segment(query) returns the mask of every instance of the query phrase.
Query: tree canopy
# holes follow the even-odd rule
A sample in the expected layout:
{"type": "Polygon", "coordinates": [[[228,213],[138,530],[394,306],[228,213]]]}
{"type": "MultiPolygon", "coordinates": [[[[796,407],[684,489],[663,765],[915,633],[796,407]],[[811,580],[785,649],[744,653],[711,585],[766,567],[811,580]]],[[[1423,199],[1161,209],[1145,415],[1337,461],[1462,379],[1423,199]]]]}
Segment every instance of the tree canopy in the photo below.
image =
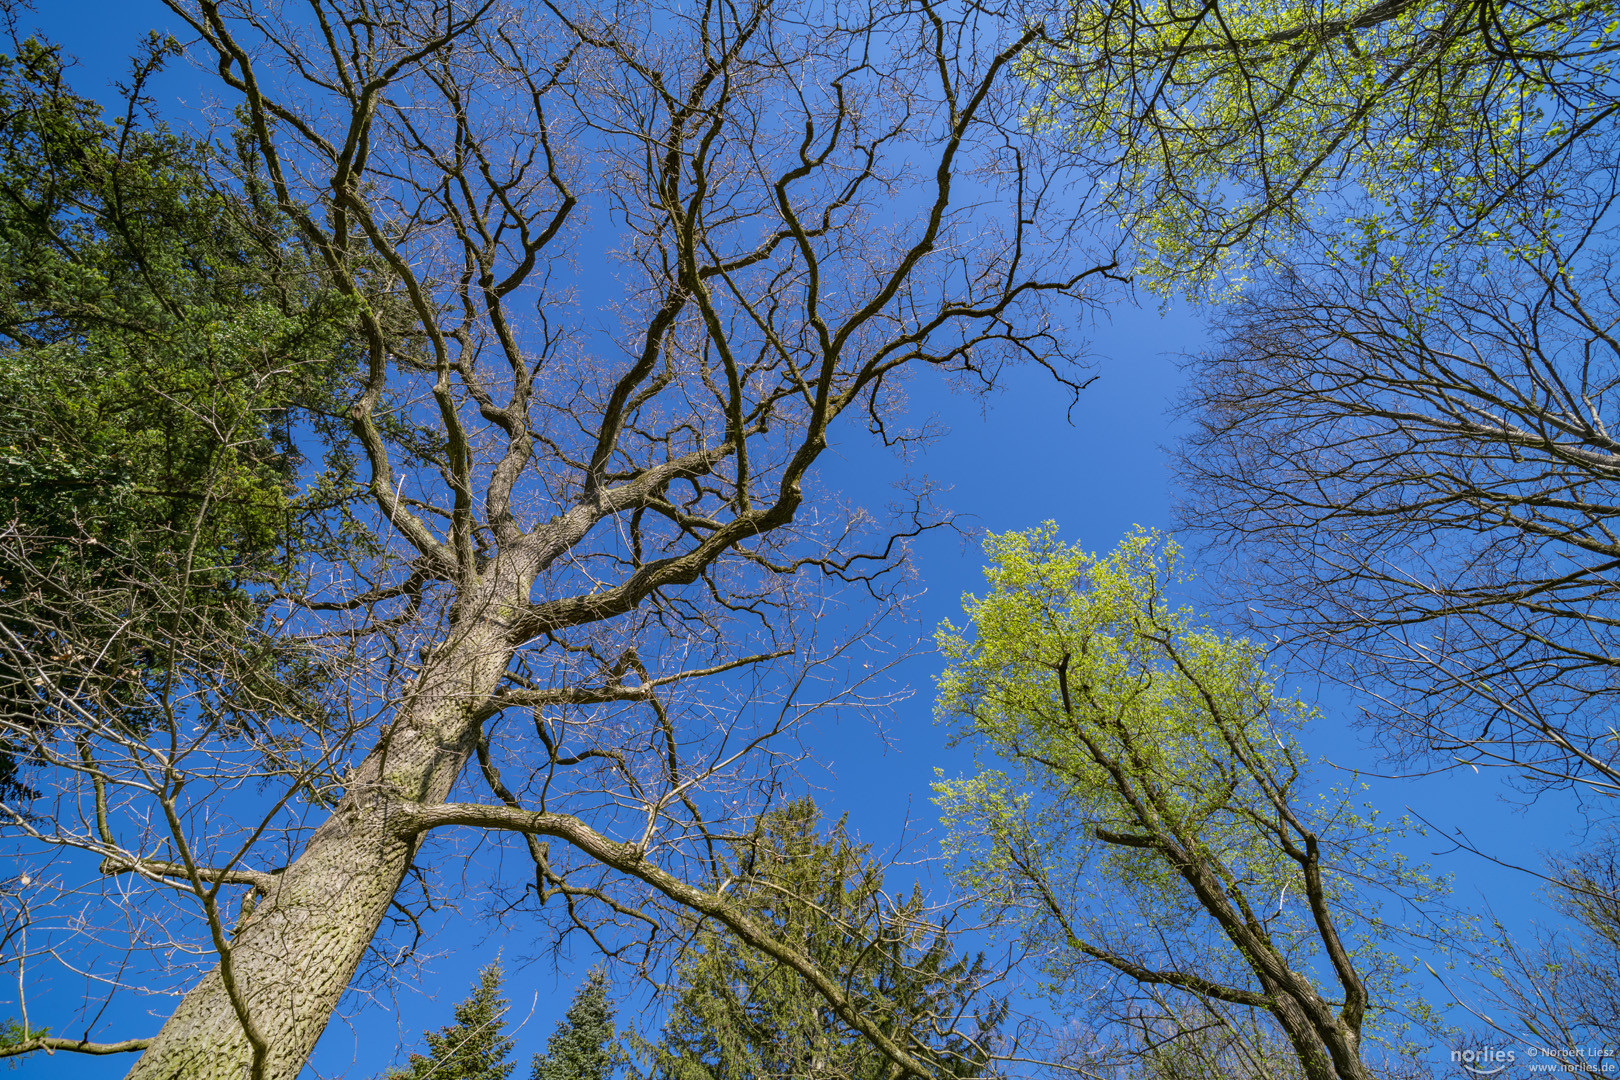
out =
{"type": "MultiPolygon", "coordinates": [[[[1042,369],[1072,401],[1086,384],[1084,317],[1129,278],[1209,302],[1223,342],[1196,362],[1187,518],[1243,550],[1234,596],[1266,630],[1377,697],[1380,730],[1441,764],[1506,764],[1529,782],[1613,795],[1620,744],[1605,707],[1614,697],[1614,325],[1613,5],[1394,0],[1306,5],[1284,0],[975,5],[619,0],[317,0],[299,9],[247,0],[165,0],[232,121],[205,135],[166,128],[142,95],[180,46],[154,37],[131,73],[122,117],[73,93],[55,47],[17,38],[0,69],[0,826],[51,874],[0,883],[0,960],[17,962],[18,1018],[0,1027],[0,1054],[140,1051],[131,1077],[292,1080],[359,980],[395,978],[439,926],[471,910],[593,948],[670,986],[668,1022],[615,1059],[605,974],[593,975],[533,1069],[535,1080],[602,1080],[620,1060],[649,1079],[983,1077],[1019,1047],[982,957],[969,957],[919,891],[890,897],[875,853],[800,799],[807,721],[888,705],[868,684],[908,595],[907,544],[950,523],[931,480],[907,479],[886,518],[843,503],[828,465],[858,437],[908,454],[934,433],[907,415],[908,382],[939,374],[954,393],[994,390],[1017,364],[1042,369]],[[27,996],[65,970],[91,988],[72,1022],[31,1023],[27,996]],[[177,1001],[156,1031],[102,1033],[135,982],[177,1001]]],[[[1317,780],[1305,751],[1317,718],[1276,685],[1265,649],[1175,605],[1177,549],[1148,533],[1096,558],[1045,529],[990,536],[990,591],[943,631],[939,714],[981,755],[973,773],[938,783],[957,879],[1039,963],[1050,992],[1107,1051],[1065,1062],[1133,1078],[1366,1078],[1407,1063],[1406,1026],[1429,1023],[1391,943],[1454,938],[1439,883],[1394,850],[1400,828],[1317,780]]],[[[1534,978],[1508,1005],[1517,1025],[1559,1045],[1607,1031],[1614,980],[1570,949],[1612,953],[1616,879],[1604,849],[1556,861],[1550,875],[1577,931],[1505,957],[1534,978]]],[[[498,968],[399,1076],[508,1076],[498,968]]]]}
{"type": "Polygon", "coordinates": [[[306,651],[270,646],[248,587],[277,579],[305,544],[335,549],[311,514],[335,489],[296,491],[300,470],[343,462],[309,463],[295,427],[330,428],[354,368],[348,306],[313,278],[307,251],[261,186],[250,146],[235,146],[244,186],[221,186],[219,149],[169,130],[145,116],[144,85],[179,48],[155,36],[131,69],[125,115],[109,119],[98,105],[71,92],[58,48],[34,38],[18,40],[0,61],[0,505],[6,528],[0,547],[0,675],[12,727],[0,735],[0,792],[25,798],[33,788],[17,772],[31,726],[60,719],[63,709],[144,711],[133,685],[186,677],[196,664],[228,667],[245,700],[293,702],[321,677],[306,651]],[[84,630],[99,641],[101,669],[65,698],[43,691],[80,647],[84,630]],[[189,657],[170,648],[182,626],[199,648],[189,657]]]}
{"type": "MultiPolygon", "coordinates": [[[[1616,657],[1614,482],[1616,104],[1617,13],[1604,3],[1171,3],[1040,7],[1049,37],[1024,75],[1048,94],[1030,122],[1110,176],[1108,200],[1137,246],[1140,277],[1159,293],[1203,300],[1214,342],[1189,363],[1184,404],[1194,430],[1178,455],[1182,521],[1209,545],[1229,612],[1301,665],[1351,686],[1368,732],[1402,766],[1469,776],[1490,765],[1530,800],[1556,789],[1575,793],[1555,824],[1586,860],[1611,858],[1620,748],[1610,706],[1616,657]]],[[[1538,950],[1508,944],[1526,1038],[1565,1056],[1607,989],[1581,976],[1560,933],[1538,950]]],[[[1613,885],[1552,890],[1555,906],[1570,908],[1570,895],[1604,899],[1576,919],[1575,941],[1613,911],[1613,885]]]]}
{"type": "Polygon", "coordinates": [[[1009,777],[991,760],[978,774],[939,782],[937,794],[964,885],[1021,930],[1055,990],[1069,1003],[1101,998],[1102,1016],[1148,1046],[1185,1043],[1207,1028],[1250,1037],[1248,1059],[1260,1061],[1277,1042],[1291,1047],[1300,1075],[1317,1080],[1375,1076],[1378,1029],[1396,1038],[1409,1018],[1403,965],[1387,945],[1405,932],[1370,892],[1390,890],[1423,919],[1435,918],[1441,885],[1389,848],[1391,829],[1341,793],[1324,798],[1309,787],[1308,761],[1295,741],[1314,715],[1307,707],[1276,692],[1257,646],[1206,627],[1167,595],[1178,581],[1176,547],[1148,534],[1134,534],[1109,556],[1096,557],[1062,543],[1051,526],[986,539],[988,595],[966,600],[967,629],[944,625],[937,640],[950,665],[939,684],[938,713],[968,739],[1018,771],[1009,777]],[[1114,979],[1133,990],[1108,992],[1114,979]]]}
{"type": "Polygon", "coordinates": [[[1325,250],[1353,261],[1390,240],[1439,242],[1481,231],[1511,245],[1533,245],[1532,236],[1556,227],[1561,202],[1591,198],[1590,172],[1605,168],[1617,98],[1611,60],[1620,43],[1616,11],[1608,4],[1413,0],[1223,3],[1219,0],[1113,0],[1094,5],[1063,5],[1045,17],[1051,39],[1026,65],[1026,75],[1047,90],[1048,100],[1036,116],[1073,151],[1103,165],[1115,176],[1109,202],[1142,244],[1144,273],[1157,288],[1194,292],[1249,280],[1254,270],[1325,250]]]}
{"type": "MultiPolygon", "coordinates": [[[[938,1062],[853,1004],[842,974],[776,934],[711,871],[794,769],[794,728],[821,709],[856,705],[864,669],[853,660],[902,597],[906,540],[943,523],[921,483],[886,523],[838,505],[817,466],[846,428],[903,448],[902,383],[914,369],[989,388],[1010,364],[1037,364],[1075,393],[1084,381],[1076,314],[1112,285],[1113,252],[1075,243],[1066,218],[1073,166],[1036,154],[1016,65],[1038,34],[1014,23],[925,8],[599,5],[332,0],[304,10],[174,0],[215,89],[234,105],[240,134],[217,149],[94,119],[79,98],[59,98],[88,146],[143,146],[195,160],[163,207],[196,236],[151,226],[150,285],[115,228],[85,225],[95,273],[129,281],[143,322],[119,357],[127,417],[133,474],[173,458],[179,487],[137,507],[172,530],[175,572],[159,557],[120,567],[123,594],[76,580],[49,610],[49,630],[11,640],[12,684],[51,712],[51,724],[0,718],[51,814],[5,803],[5,825],[18,844],[73,866],[26,917],[90,896],[98,915],[30,929],[29,947],[82,971],[146,955],[151,985],[182,996],[151,1039],[30,1043],[4,1049],[144,1050],[131,1075],[295,1076],[368,957],[382,974],[413,946],[471,835],[512,849],[522,870],[496,874],[497,910],[659,962],[660,928],[716,925],[788,969],[898,1071],[929,1076],[938,1062]],[[201,611],[193,589],[209,572],[243,609],[228,635],[175,614],[201,611]],[[257,685],[245,676],[256,649],[318,667],[323,677],[257,685]],[[875,604],[845,642],[821,614],[845,586],[875,604]],[[287,424],[288,396],[305,380],[340,401],[287,424]],[[331,339],[297,337],[308,299],[346,319],[331,339]],[[154,620],[122,618],[128,578],[161,602],[154,620]],[[128,676],[128,641],[162,658],[151,679],[128,676]],[[147,429],[174,406],[175,454],[147,429]],[[90,926],[128,928],[115,949],[90,926]],[[337,368],[301,370],[305,347],[337,368]]],[[[39,303],[66,328],[44,344],[75,353],[99,339],[99,314],[53,283],[39,303]]],[[[50,559],[22,543],[18,597],[55,596],[50,559]]],[[[41,392],[28,421],[43,423],[66,395],[41,392]]],[[[94,217],[89,199],[63,214],[69,233],[94,217]]]]}
{"type": "Polygon", "coordinates": [[[320,286],[286,218],[267,196],[249,143],[237,143],[246,190],[220,187],[218,148],[143,120],[143,85],[179,47],[154,37],[131,75],[127,115],[108,120],[100,106],[70,91],[58,47],[29,37],[0,63],[0,256],[7,272],[0,294],[0,336],[5,341],[4,460],[1,496],[20,525],[60,544],[82,536],[119,555],[139,544],[146,559],[192,557],[198,585],[259,579],[273,570],[299,508],[292,485],[303,462],[291,425],[336,409],[355,358],[346,349],[347,305],[320,286]]]}

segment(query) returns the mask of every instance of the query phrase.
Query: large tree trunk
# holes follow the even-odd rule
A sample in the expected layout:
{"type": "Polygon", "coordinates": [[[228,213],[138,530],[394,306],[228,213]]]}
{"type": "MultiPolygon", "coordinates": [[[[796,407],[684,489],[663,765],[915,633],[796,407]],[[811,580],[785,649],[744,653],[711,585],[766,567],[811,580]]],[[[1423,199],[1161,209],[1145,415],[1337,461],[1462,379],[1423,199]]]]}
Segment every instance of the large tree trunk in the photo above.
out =
{"type": "Polygon", "coordinates": [[[418,841],[396,827],[406,806],[444,803],[477,738],[476,710],[494,689],[512,654],[503,622],[485,605],[476,605],[476,613],[458,620],[425,667],[412,694],[401,702],[392,723],[358,769],[337,807],[230,938],[219,965],[192,989],[129,1074],[131,1080],[189,1080],[197,1078],[280,1080],[298,1075],[397,893],[418,841]]]}

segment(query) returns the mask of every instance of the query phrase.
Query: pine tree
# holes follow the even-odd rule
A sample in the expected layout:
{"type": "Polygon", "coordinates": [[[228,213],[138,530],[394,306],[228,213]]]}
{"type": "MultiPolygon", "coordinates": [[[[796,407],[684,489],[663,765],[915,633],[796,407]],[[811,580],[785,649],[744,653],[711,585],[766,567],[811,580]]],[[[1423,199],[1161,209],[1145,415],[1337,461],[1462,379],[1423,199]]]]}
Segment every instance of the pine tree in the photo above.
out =
{"type": "Polygon", "coordinates": [[[604,971],[598,967],[590,972],[586,981],[577,992],[569,1009],[548,1041],[546,1052],[533,1057],[531,1080],[607,1080],[613,1068],[614,1009],[607,997],[604,971]]]}
{"type": "Polygon", "coordinates": [[[505,1034],[507,1002],[500,995],[505,974],[498,961],[483,968],[471,995],[456,1006],[453,1023],[425,1036],[429,1051],[427,1055],[412,1054],[407,1068],[389,1070],[384,1080],[505,1080],[516,1064],[506,1060],[515,1042],[505,1034]]]}
{"type": "MultiPolygon", "coordinates": [[[[843,972],[851,998],[909,1052],[935,1062],[940,1077],[995,1077],[988,1050],[1005,1015],[1005,1005],[979,993],[986,976],[982,959],[957,955],[948,936],[929,921],[920,891],[895,904],[888,901],[882,865],[848,835],[842,820],[823,836],[821,813],[811,799],[804,799],[761,815],[752,836],[735,841],[724,863],[730,897],[757,920],[772,925],[782,940],[831,970],[843,972]]],[[[642,1080],[893,1080],[898,1075],[889,1060],[839,1018],[811,988],[785,966],[742,946],[711,926],[699,925],[676,964],[675,998],[656,1044],[630,1033],[631,1075],[642,1080]]]]}

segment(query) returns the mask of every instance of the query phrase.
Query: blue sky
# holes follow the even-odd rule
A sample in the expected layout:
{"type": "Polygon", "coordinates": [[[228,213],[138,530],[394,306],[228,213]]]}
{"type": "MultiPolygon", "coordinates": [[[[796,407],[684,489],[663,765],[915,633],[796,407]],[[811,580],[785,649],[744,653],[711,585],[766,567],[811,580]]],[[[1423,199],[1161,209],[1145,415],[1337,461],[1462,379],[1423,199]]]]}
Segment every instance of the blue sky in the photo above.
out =
{"type": "MultiPolygon", "coordinates": [[[[906,470],[951,485],[942,501],[978,531],[1020,529],[1055,519],[1068,539],[1106,550],[1134,525],[1170,528],[1174,477],[1163,449],[1176,439],[1170,408],[1180,374],[1176,357],[1200,346],[1203,320],[1191,312],[1160,313],[1152,305],[1121,304],[1100,313],[1090,331],[1098,378],[1073,409],[1039,372],[1016,371],[1001,391],[983,400],[960,397],[922,379],[913,384],[911,407],[916,418],[937,414],[950,432],[906,466],[852,437],[821,470],[822,484],[876,510],[892,496],[888,481],[906,470]]],[[[533,1014],[519,1036],[520,1061],[539,1047],[593,957],[582,953],[556,973],[545,962],[515,969],[512,962],[537,950],[523,934],[492,938],[470,919],[433,944],[442,951],[431,984],[401,995],[397,1014],[374,1008],[360,1014],[352,1029],[335,1021],[313,1063],[323,1075],[372,1076],[390,1061],[401,1032],[413,1047],[421,1028],[447,1023],[450,1004],[464,995],[478,967],[504,949],[515,1018],[533,1014]]],[[[927,791],[936,767],[962,768],[965,757],[945,750],[943,733],[931,724],[932,680],[938,662],[925,651],[896,670],[897,681],[916,692],[889,717],[887,746],[862,723],[820,723],[814,747],[831,764],[819,799],[831,810],[848,812],[858,833],[881,849],[933,820],[927,791]]],[[[1563,845],[1571,817],[1562,801],[1552,798],[1522,814],[1507,804],[1499,776],[1453,773],[1425,780],[1374,782],[1371,798],[1396,814],[1408,805],[1446,829],[1464,826],[1508,860],[1535,862],[1537,847],[1563,845]]],[[[149,28],[176,28],[174,17],[152,2],[47,2],[32,20],[83,62],[70,79],[78,92],[99,96],[126,68],[126,58],[149,28]]],[[[976,543],[938,534],[917,545],[916,562],[923,591],[909,618],[924,638],[942,618],[959,615],[961,594],[979,589],[981,558],[976,543]]],[[[1539,914],[1532,880],[1448,848],[1436,838],[1411,853],[1457,875],[1459,900],[1487,897],[1503,920],[1524,930],[1539,914]]],[[[1345,720],[1349,707],[1340,694],[1301,682],[1302,693],[1321,695],[1325,718],[1311,748],[1346,766],[1383,771],[1345,720]]],[[[194,74],[181,66],[158,85],[162,105],[180,126],[207,116],[194,74]]],[[[128,1061],[96,1061],[60,1056],[31,1058],[21,1063],[22,1076],[120,1076],[128,1061]]],[[[104,1038],[148,1034],[160,1021],[131,1010],[125,1018],[130,1030],[107,1030],[104,1038]]]]}

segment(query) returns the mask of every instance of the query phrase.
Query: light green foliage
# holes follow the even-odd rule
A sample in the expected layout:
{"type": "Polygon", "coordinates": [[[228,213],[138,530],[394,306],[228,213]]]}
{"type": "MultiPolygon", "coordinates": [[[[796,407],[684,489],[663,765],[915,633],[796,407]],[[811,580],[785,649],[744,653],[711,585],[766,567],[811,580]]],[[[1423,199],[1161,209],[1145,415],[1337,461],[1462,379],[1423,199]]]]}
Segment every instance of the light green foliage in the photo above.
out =
{"type": "Polygon", "coordinates": [[[608,998],[604,971],[598,968],[592,970],[576,994],[568,1011],[549,1039],[545,1053],[533,1055],[531,1080],[609,1080],[616,1058],[614,1047],[614,1009],[608,998]]]}
{"type": "Polygon", "coordinates": [[[505,1080],[515,1066],[506,1060],[515,1042],[505,1034],[507,1002],[500,996],[504,973],[498,962],[483,968],[472,993],[454,1008],[454,1023],[424,1036],[428,1046],[427,1055],[412,1054],[407,1068],[388,1070],[384,1080],[505,1080]]]}
{"type": "Polygon", "coordinates": [[[1375,883],[1430,916],[1441,889],[1386,848],[1392,830],[1344,796],[1313,793],[1295,738],[1315,713],[1276,692],[1258,645],[1210,630],[1165,595],[1179,580],[1177,547],[1152,533],[1134,533],[1113,553],[1100,559],[1061,542],[1051,524],[1038,530],[987,537],[989,595],[964,600],[969,626],[943,625],[936,640],[950,666],[939,681],[938,714],[994,759],[974,775],[937,783],[936,793],[961,881],[1023,930],[1057,993],[1094,986],[1081,972],[1100,962],[1158,992],[1168,1013],[1239,1006],[1272,1012],[1287,1027],[1310,1076],[1309,1047],[1333,1037],[1356,1049],[1363,1017],[1400,1003],[1403,968],[1379,943],[1400,930],[1363,888],[1375,883]],[[1316,1007],[1321,998],[1339,1001],[1332,1016],[1316,1007]]]}
{"type": "MultiPolygon", "coordinates": [[[[823,839],[819,810],[807,798],[761,816],[752,836],[738,838],[724,863],[728,897],[825,970],[838,972],[856,1006],[914,1055],[938,1063],[938,1076],[983,1077],[989,1068],[987,1044],[1005,1009],[979,999],[985,975],[981,960],[955,957],[947,937],[928,920],[920,893],[896,905],[885,896],[883,868],[838,827],[823,839]]],[[[675,1000],[657,1044],[631,1035],[626,1041],[646,1080],[764,1080],[775,1076],[801,1080],[885,1080],[893,1075],[890,1062],[839,1019],[827,1002],[787,967],[744,948],[712,926],[699,925],[676,967],[675,1000]]]]}
{"type": "Polygon", "coordinates": [[[1107,159],[1113,182],[1108,197],[1143,242],[1143,274],[1157,289],[1198,291],[1214,283],[1239,284],[1255,260],[1271,260],[1307,237],[1326,232],[1328,247],[1366,250],[1394,232],[1415,231],[1439,238],[1475,229],[1499,234],[1509,221],[1536,234],[1557,226],[1554,203],[1606,135],[1617,106],[1610,59],[1620,40],[1613,0],[1563,0],[1550,6],[1521,0],[1476,4],[1468,0],[1110,0],[1068,8],[1052,45],[1028,65],[1025,76],[1047,88],[1047,104],[1034,121],[1048,125],[1079,153],[1107,159]]]}
{"type": "MultiPolygon", "coordinates": [[[[1117,552],[1101,560],[1061,544],[1049,526],[1035,532],[992,536],[986,543],[992,594],[966,602],[974,637],[946,623],[937,639],[952,666],[940,680],[939,713],[968,721],[1001,757],[1024,766],[1015,782],[995,771],[938,786],[942,807],[954,826],[977,818],[973,834],[1006,832],[1016,820],[1039,820],[1059,838],[1065,823],[1108,829],[1133,829],[1148,814],[1156,827],[1190,838],[1240,878],[1270,893],[1298,884],[1297,873],[1252,826],[1269,801],[1257,772],[1234,766],[1234,754],[1252,755],[1252,762],[1290,786],[1300,774],[1292,736],[1311,714],[1303,705],[1274,697],[1256,645],[1196,628],[1186,610],[1170,610],[1160,592],[1174,574],[1176,547],[1144,533],[1130,537],[1117,552]],[[1052,800],[1037,809],[1028,793],[1043,790],[1052,800]],[[1070,719],[1075,710],[1087,719],[1083,733],[1070,719]]],[[[1146,899],[1165,900],[1179,888],[1173,871],[1154,852],[1122,846],[1107,853],[1109,869],[1146,899]]],[[[994,862],[974,878],[979,887],[1006,888],[992,880],[994,862]]]]}

